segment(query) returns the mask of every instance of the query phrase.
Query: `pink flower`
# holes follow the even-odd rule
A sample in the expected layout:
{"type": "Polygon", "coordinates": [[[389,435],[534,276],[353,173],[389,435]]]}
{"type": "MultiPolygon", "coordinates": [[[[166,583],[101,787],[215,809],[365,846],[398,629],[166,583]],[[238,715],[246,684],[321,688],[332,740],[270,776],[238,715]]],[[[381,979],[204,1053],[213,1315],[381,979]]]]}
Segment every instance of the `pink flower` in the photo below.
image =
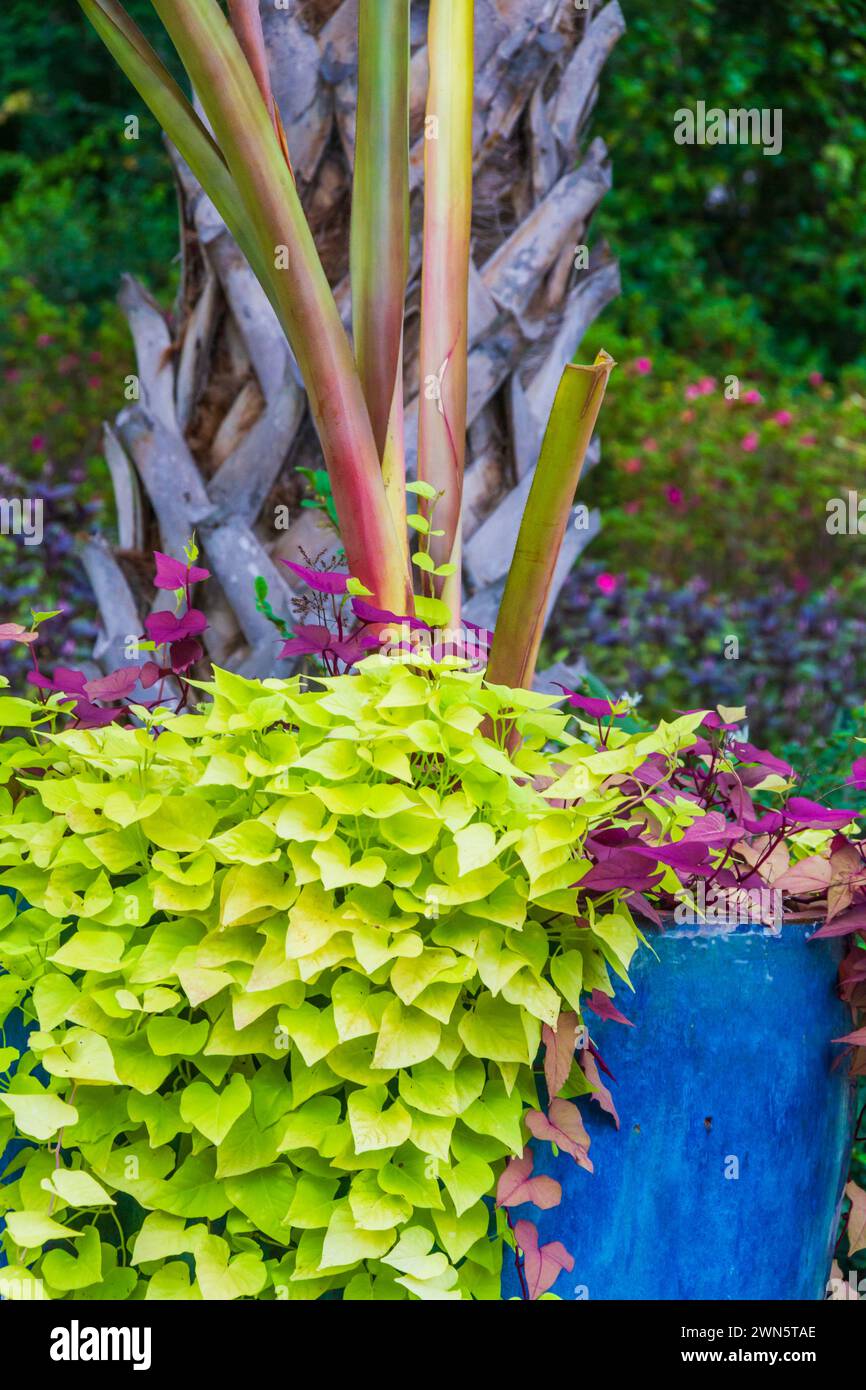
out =
{"type": "Polygon", "coordinates": [[[755,404],[760,404],[763,398],[758,390],[751,388],[743,393],[741,399],[744,403],[755,404]]]}
{"type": "Polygon", "coordinates": [[[626,472],[634,474],[642,470],[642,461],[637,457],[632,457],[624,461],[623,467],[626,472]]]}
{"type": "Polygon", "coordinates": [[[756,432],[751,432],[742,438],[740,446],[743,451],[749,453],[753,452],[758,448],[759,442],[759,436],[756,432]]]}
{"type": "Polygon", "coordinates": [[[699,392],[703,395],[710,394],[715,390],[717,383],[715,378],[710,376],[706,376],[699,379],[698,386],[699,392]]]}
{"type": "Polygon", "coordinates": [[[641,504],[639,500],[633,500],[628,502],[624,506],[624,510],[626,514],[633,515],[637,514],[640,510],[641,504]]]}
{"type": "Polygon", "coordinates": [[[39,347],[44,347],[48,346],[54,342],[54,336],[47,333],[40,333],[36,339],[36,345],[39,347]]]}
{"type": "Polygon", "coordinates": [[[696,400],[701,396],[702,392],[699,384],[689,384],[685,389],[685,399],[689,401],[696,400]]]}
{"type": "Polygon", "coordinates": [[[21,371],[17,368],[9,368],[4,373],[5,380],[10,383],[14,383],[20,380],[21,376],[21,371]]]}
{"type": "Polygon", "coordinates": [[[793,579],[793,588],[799,593],[807,592],[809,588],[809,580],[807,576],[801,573],[797,573],[793,579]]]}
{"type": "Polygon", "coordinates": [[[652,361],[647,357],[639,357],[634,364],[636,372],[641,375],[646,375],[652,372],[652,361]]]}
{"type": "Polygon", "coordinates": [[[695,419],[695,411],[691,407],[682,412],[680,417],[683,422],[690,423],[695,419]]]}
{"type": "Polygon", "coordinates": [[[94,363],[100,363],[102,360],[102,355],[100,351],[96,350],[90,352],[89,356],[89,360],[94,363]]]}
{"type": "Polygon", "coordinates": [[[809,374],[808,379],[809,384],[815,388],[819,387],[823,382],[824,379],[822,373],[818,371],[814,371],[809,374]]]}
{"type": "Polygon", "coordinates": [[[600,591],[605,594],[613,594],[616,590],[618,586],[618,581],[616,576],[607,572],[603,572],[596,577],[596,584],[600,591]]]}
{"type": "Polygon", "coordinates": [[[66,354],[58,361],[57,368],[59,373],[65,375],[79,365],[79,358],[77,354],[66,354]]]}
{"type": "Polygon", "coordinates": [[[793,419],[792,413],[786,409],[781,409],[772,416],[773,421],[782,427],[786,427],[792,423],[793,419]]]}
{"type": "Polygon", "coordinates": [[[90,390],[99,390],[102,386],[102,380],[100,377],[92,376],[87,379],[87,385],[90,390]]]}
{"type": "Polygon", "coordinates": [[[31,449],[34,453],[43,452],[46,448],[46,441],[44,437],[40,435],[36,435],[31,440],[31,449]]]}
{"type": "Polygon", "coordinates": [[[683,503],[683,494],[681,488],[674,486],[668,486],[665,490],[667,498],[670,504],[675,507],[680,507],[683,503]]]}
{"type": "Polygon", "coordinates": [[[652,437],[647,437],[642,442],[642,446],[645,451],[649,453],[657,452],[658,446],[657,441],[652,437]]]}
{"type": "Polygon", "coordinates": [[[808,433],[801,436],[798,443],[807,447],[814,447],[817,443],[817,436],[813,433],[808,433]]]}

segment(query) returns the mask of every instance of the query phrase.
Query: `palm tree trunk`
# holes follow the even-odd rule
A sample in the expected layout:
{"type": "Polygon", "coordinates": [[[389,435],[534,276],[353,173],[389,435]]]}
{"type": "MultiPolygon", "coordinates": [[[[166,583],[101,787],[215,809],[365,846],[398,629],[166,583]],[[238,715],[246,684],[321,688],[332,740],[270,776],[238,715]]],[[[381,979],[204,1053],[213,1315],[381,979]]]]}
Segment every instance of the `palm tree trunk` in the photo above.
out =
{"type": "MultiPolygon", "coordinates": [[[[321,467],[319,448],[296,365],[273,311],[217,211],[174,151],[180,208],[182,275],[174,313],[167,317],[139,284],[127,277],[120,295],[136,350],[139,394],[105,430],[105,452],[117,498],[118,545],[90,542],[83,557],[99,602],[103,631],[97,656],[114,662],[141,628],[150,600],[144,557],[155,547],[178,555],[193,529],[214,578],[208,583],[208,657],[247,675],[278,671],[276,631],[255,605],[254,579],[266,578],[274,608],[289,615],[292,587],[275,561],[334,552],[340,541],[321,513],[300,506],[305,486],[299,469],[321,467]]],[[[602,248],[592,247],[586,267],[577,249],[588,244],[590,219],[611,182],[604,141],[584,139],[603,65],[625,27],[618,0],[590,0],[582,10],[571,0],[476,0],[476,97],[473,237],[470,288],[467,466],[464,488],[464,616],[493,627],[546,419],[562,367],[575,353],[588,327],[619,290],[618,268],[602,248]]],[[[355,106],[357,0],[287,0],[285,9],[264,0],[261,11],[273,85],[302,199],[344,321],[349,325],[348,220],[355,106]]],[[[426,2],[412,5],[410,266],[406,306],[404,395],[408,469],[414,471],[418,420],[418,334],[426,61],[426,2]]],[[[556,591],[600,523],[592,516],[588,529],[569,531],[558,565],[556,591]]]]}

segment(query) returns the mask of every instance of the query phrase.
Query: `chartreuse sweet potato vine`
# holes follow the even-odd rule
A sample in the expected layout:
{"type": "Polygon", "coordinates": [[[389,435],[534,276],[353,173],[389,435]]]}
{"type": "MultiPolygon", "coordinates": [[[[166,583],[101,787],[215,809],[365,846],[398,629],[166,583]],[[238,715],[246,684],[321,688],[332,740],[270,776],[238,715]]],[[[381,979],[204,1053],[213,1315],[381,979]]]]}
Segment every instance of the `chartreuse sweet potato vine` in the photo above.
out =
{"type": "MultiPolygon", "coordinates": [[[[619,889],[582,898],[583,842],[599,822],[626,825],[641,813],[641,800],[610,775],[630,772],[653,754],[670,759],[694,737],[698,713],[647,735],[613,729],[601,750],[544,696],[484,684],[482,676],[435,665],[420,671],[375,655],[354,676],[253,682],[218,670],[200,711],[177,716],[139,708],[145,726],[53,731],[52,706],[0,696],[0,885],[0,1022],[17,1006],[31,1029],[22,1057],[9,1047],[0,1056],[0,1148],[13,1136],[26,1140],[0,1188],[6,1296],[189,1299],[312,1299],[336,1290],[349,1299],[498,1299],[510,1200],[547,1199],[520,1162],[530,1131],[542,1134],[587,1168],[587,1137],[573,1098],[593,1090],[573,1051],[583,990],[613,993],[611,973],[623,979],[641,935],[619,889]],[[572,1044],[546,1053],[553,1105],[537,1087],[542,1033],[572,1044]],[[515,717],[522,744],[511,756],[502,751],[515,717]]],[[[695,803],[651,803],[659,831],[667,836],[701,813],[695,803]]]]}

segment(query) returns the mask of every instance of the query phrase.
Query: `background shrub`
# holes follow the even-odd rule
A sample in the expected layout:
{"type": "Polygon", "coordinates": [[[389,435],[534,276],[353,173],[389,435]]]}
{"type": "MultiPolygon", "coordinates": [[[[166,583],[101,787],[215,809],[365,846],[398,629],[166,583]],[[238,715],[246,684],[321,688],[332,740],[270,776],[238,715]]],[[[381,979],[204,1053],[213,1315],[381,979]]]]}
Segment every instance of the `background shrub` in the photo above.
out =
{"type": "Polygon", "coordinates": [[[860,0],[772,0],[756,6],[752,0],[622,0],[629,31],[605,70],[595,122],[611,146],[617,186],[601,207],[601,222],[623,263],[625,294],[620,310],[624,324],[683,349],[727,353],[735,344],[743,368],[760,353],[784,362],[830,369],[862,357],[866,323],[860,250],[866,233],[866,111],[861,98],[866,72],[866,12],[860,0]],[[767,158],[757,146],[676,146],[672,138],[674,112],[699,100],[718,107],[766,107],[783,109],[783,151],[767,158]]]}
{"type": "Polygon", "coordinates": [[[713,707],[717,703],[748,707],[751,736],[765,745],[798,744],[795,764],[810,763],[810,743],[838,734],[847,748],[840,764],[850,771],[854,727],[848,713],[862,704],[866,670],[866,620],[863,615],[863,585],[845,594],[832,587],[806,596],[778,583],[748,598],[716,590],[701,578],[681,586],[654,576],[643,585],[587,561],[568,582],[560,601],[560,622],[548,641],[548,656],[585,656],[595,674],[617,695],[624,689],[643,694],[642,712],[653,718],[677,708],[713,707]],[[740,653],[726,658],[726,649],[740,653]]]}

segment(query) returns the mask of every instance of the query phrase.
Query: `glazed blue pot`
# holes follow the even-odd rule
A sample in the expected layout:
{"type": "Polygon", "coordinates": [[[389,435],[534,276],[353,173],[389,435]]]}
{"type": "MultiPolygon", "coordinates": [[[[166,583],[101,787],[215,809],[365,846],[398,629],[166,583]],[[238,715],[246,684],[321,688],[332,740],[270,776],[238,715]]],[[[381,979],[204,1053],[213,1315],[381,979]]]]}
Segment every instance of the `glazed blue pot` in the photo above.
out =
{"type": "MultiPolygon", "coordinates": [[[[580,1100],[595,1172],[580,1170],[572,1158],[534,1140],[536,1173],[549,1173],[562,1185],[562,1205],[544,1213],[531,1206],[514,1208],[513,1217],[534,1220],[542,1244],[559,1239],[575,1259],[574,1271],[561,1273],[552,1291],[565,1300],[821,1300],[828,1277],[852,1138],[855,1098],[843,1065],[832,1066],[844,1049],[830,1041],[850,1031],[850,1014],[836,994],[836,977],[843,946],[832,939],[808,942],[815,925],[790,924],[778,934],[758,927],[719,930],[672,927],[649,937],[658,957],[639,949],[630,972],[636,994],[620,988],[615,1002],[635,1025],[633,1029],[587,1014],[594,1043],[617,1080],[609,1083],[622,1128],[592,1101],[580,1100]]],[[[503,1295],[521,1296],[510,1252],[503,1272],[503,1295]]]]}

